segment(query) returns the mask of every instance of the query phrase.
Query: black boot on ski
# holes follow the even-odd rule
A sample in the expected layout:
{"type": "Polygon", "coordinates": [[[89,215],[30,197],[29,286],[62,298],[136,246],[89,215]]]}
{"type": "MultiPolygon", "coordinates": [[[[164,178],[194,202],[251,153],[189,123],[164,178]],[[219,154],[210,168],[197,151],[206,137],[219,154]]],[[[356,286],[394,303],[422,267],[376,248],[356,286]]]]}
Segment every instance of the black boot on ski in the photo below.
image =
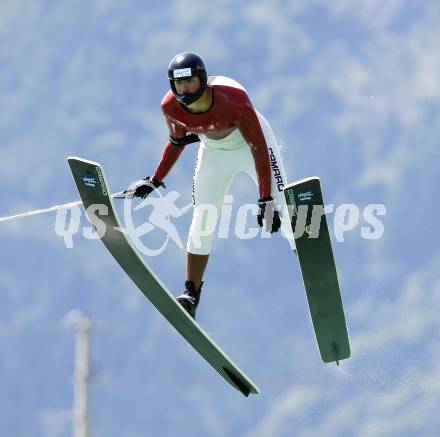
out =
{"type": "Polygon", "coordinates": [[[177,300],[181,305],[189,314],[193,318],[195,319],[196,309],[199,303],[202,285],[203,285],[203,281],[200,287],[197,291],[193,281],[185,281],[185,290],[183,294],[177,297],[177,300]]]}

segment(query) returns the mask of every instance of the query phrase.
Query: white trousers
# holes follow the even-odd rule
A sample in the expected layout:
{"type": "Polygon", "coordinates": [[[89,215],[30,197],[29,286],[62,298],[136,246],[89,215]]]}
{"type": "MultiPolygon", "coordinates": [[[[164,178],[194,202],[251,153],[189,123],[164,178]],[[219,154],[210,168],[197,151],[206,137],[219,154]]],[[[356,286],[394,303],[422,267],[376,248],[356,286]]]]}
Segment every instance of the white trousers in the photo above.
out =
{"type": "MultiPolygon", "coordinates": [[[[217,141],[202,139],[199,150],[193,182],[193,217],[189,233],[187,245],[187,251],[193,254],[206,255],[210,253],[214,233],[224,202],[224,198],[235,175],[240,172],[244,172],[250,175],[258,186],[258,182],[254,159],[250,148],[241,135],[234,131],[230,136],[223,140],[217,141]]],[[[287,238],[292,249],[296,248],[283,191],[286,180],[278,143],[269,124],[263,116],[256,112],[268,147],[271,167],[272,181],[272,195],[282,220],[282,233],[287,238]]]]}

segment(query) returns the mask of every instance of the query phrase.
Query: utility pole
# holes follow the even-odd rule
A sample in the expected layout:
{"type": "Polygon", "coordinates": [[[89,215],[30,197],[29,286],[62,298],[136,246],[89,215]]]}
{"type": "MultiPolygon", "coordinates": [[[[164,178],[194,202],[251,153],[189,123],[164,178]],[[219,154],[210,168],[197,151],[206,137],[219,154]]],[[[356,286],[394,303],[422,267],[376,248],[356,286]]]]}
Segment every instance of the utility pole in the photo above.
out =
{"type": "Polygon", "coordinates": [[[85,317],[80,310],[72,310],[65,316],[65,326],[75,333],[75,358],[74,381],[73,426],[73,437],[90,437],[89,389],[91,374],[91,332],[93,328],[93,324],[91,320],[85,317]]]}

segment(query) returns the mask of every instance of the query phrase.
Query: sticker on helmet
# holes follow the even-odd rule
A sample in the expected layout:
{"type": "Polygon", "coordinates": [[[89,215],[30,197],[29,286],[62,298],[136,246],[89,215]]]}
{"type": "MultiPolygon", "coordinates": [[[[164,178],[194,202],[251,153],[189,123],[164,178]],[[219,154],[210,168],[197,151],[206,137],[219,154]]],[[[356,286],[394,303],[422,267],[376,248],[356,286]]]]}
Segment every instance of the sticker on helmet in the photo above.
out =
{"type": "Polygon", "coordinates": [[[177,69],[173,71],[173,74],[174,78],[191,77],[192,75],[191,68],[184,68],[180,69],[177,69]]]}

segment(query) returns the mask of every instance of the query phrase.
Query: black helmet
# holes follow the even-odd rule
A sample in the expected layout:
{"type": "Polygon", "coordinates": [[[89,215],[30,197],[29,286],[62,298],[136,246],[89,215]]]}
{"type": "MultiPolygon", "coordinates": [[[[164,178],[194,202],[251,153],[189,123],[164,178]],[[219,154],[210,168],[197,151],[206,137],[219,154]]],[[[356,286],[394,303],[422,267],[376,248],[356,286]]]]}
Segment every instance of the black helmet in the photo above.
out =
{"type": "Polygon", "coordinates": [[[168,78],[170,82],[171,90],[178,101],[186,105],[188,105],[199,99],[204,93],[207,86],[207,79],[208,77],[206,68],[203,59],[197,54],[190,52],[184,52],[175,56],[171,61],[168,68],[168,78]],[[175,80],[187,78],[196,76],[199,77],[201,85],[197,92],[189,94],[178,94],[175,87],[175,80]]]}

